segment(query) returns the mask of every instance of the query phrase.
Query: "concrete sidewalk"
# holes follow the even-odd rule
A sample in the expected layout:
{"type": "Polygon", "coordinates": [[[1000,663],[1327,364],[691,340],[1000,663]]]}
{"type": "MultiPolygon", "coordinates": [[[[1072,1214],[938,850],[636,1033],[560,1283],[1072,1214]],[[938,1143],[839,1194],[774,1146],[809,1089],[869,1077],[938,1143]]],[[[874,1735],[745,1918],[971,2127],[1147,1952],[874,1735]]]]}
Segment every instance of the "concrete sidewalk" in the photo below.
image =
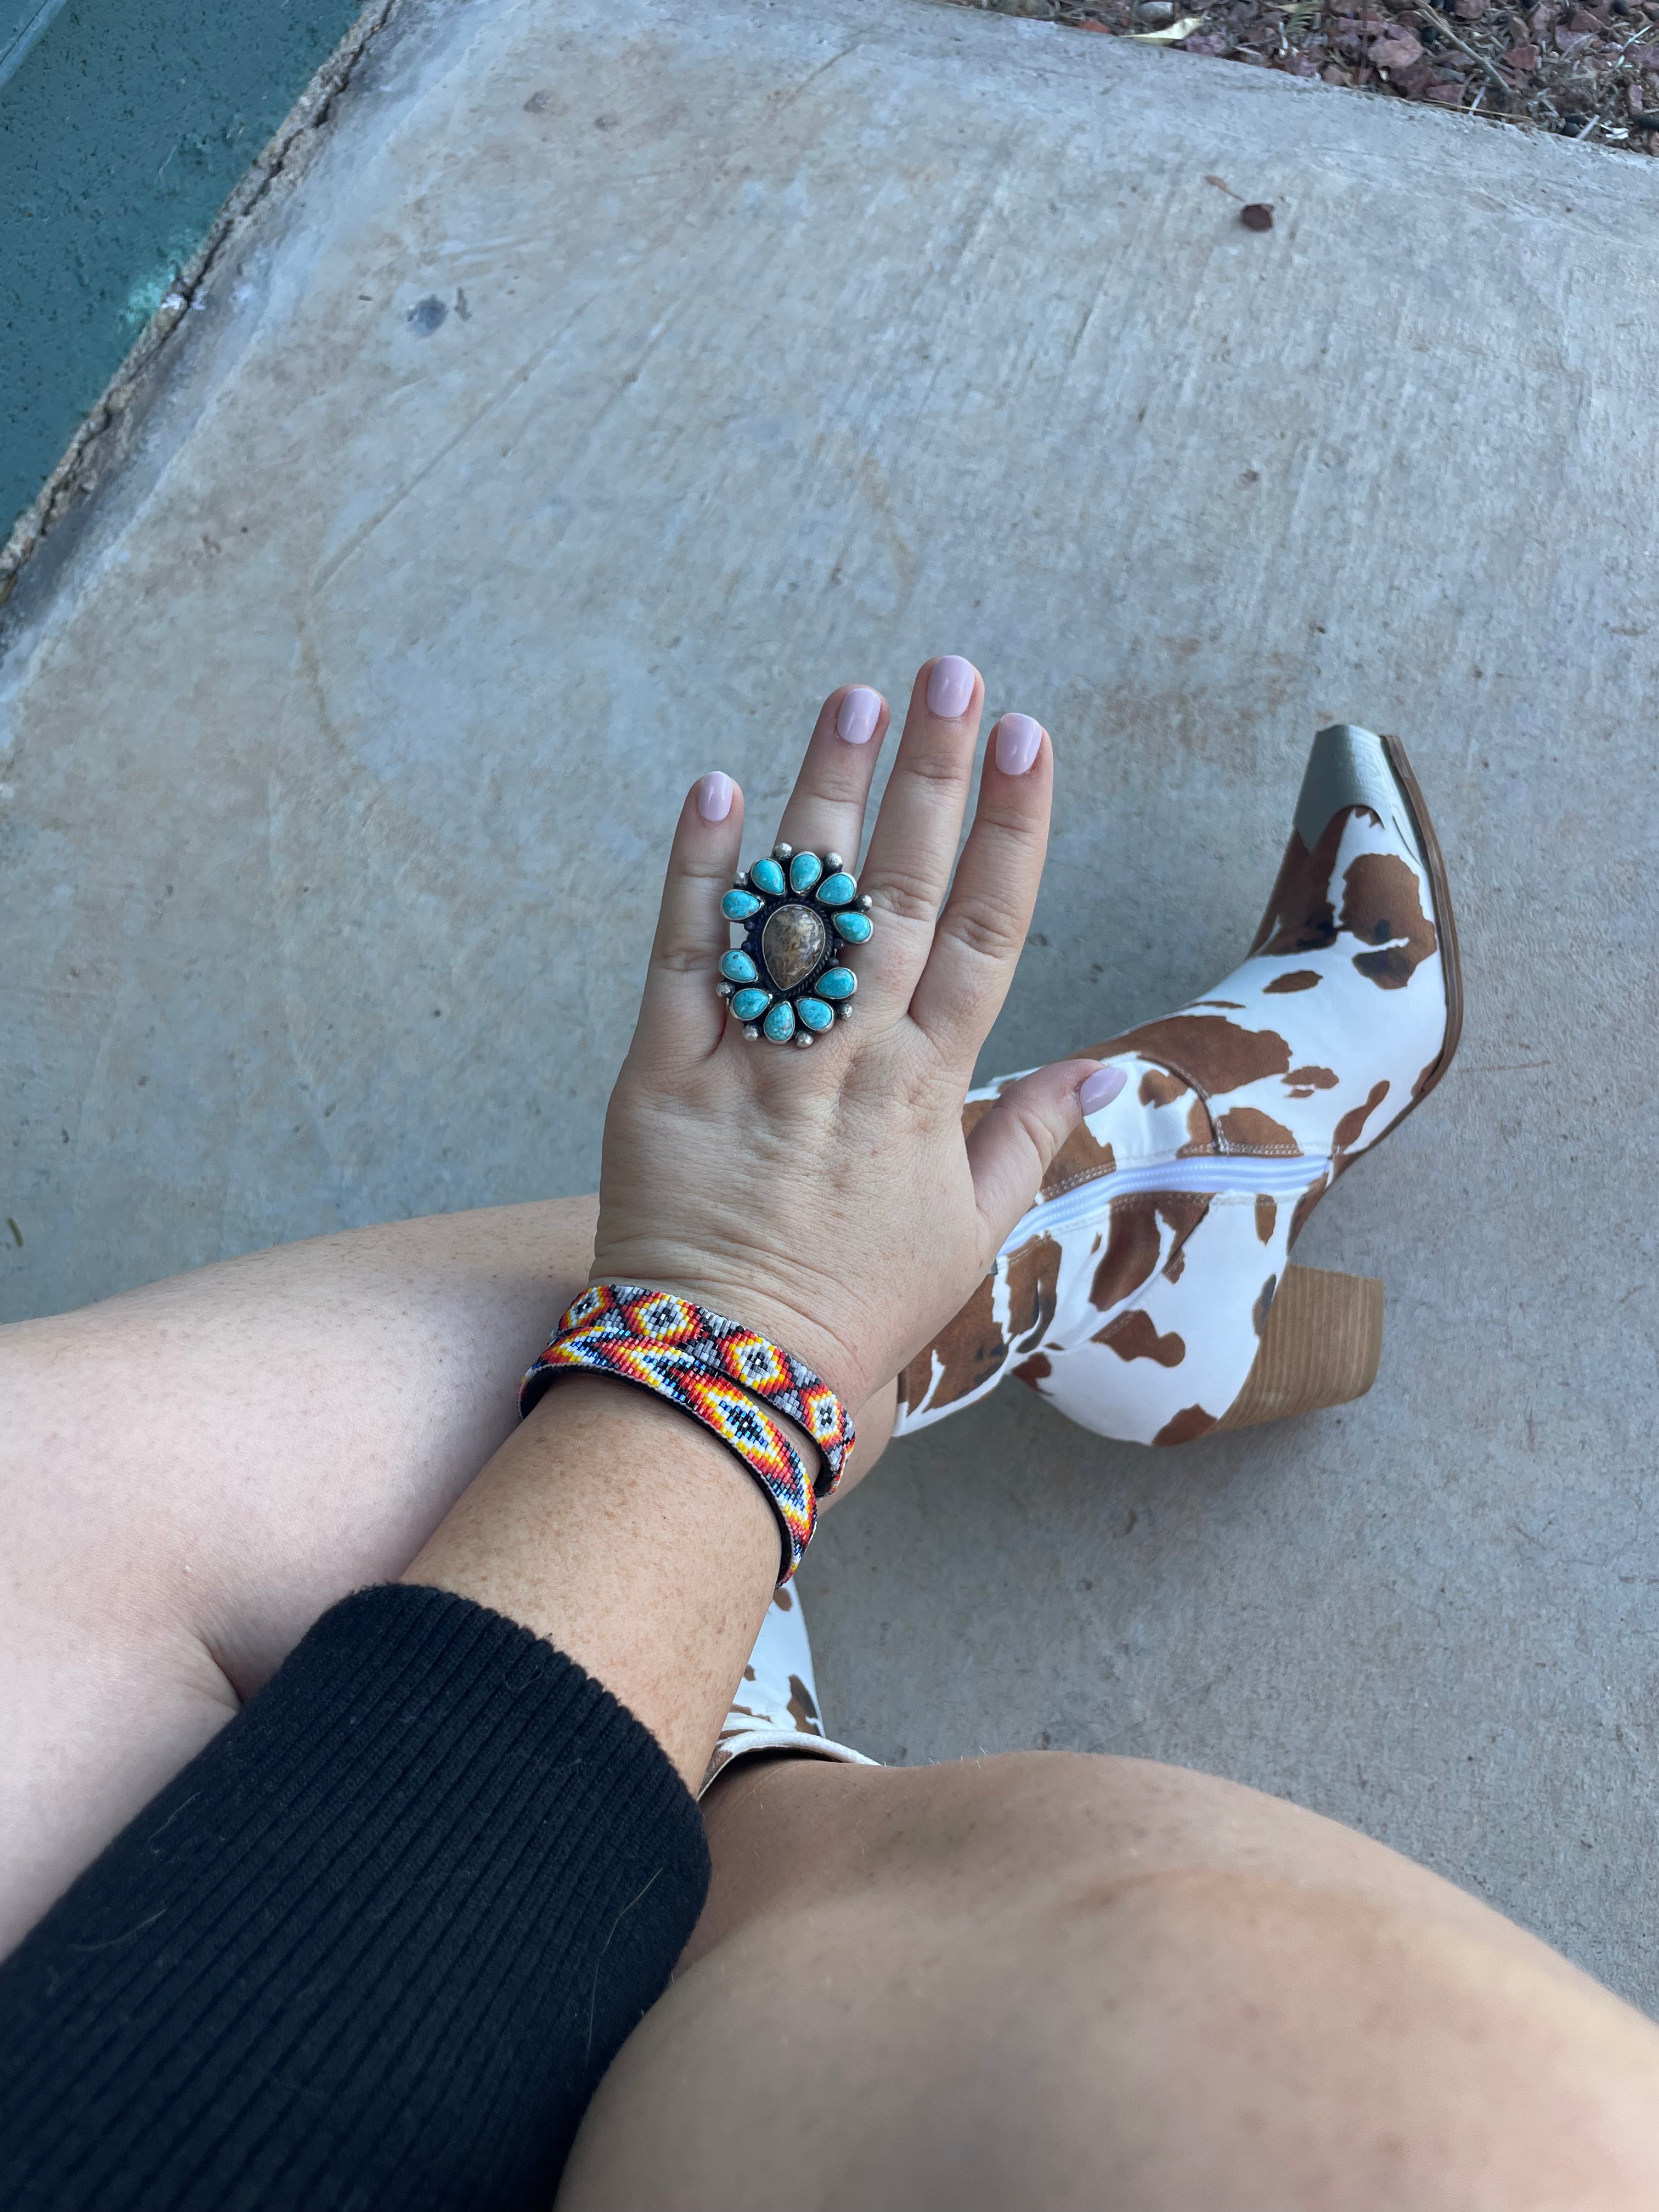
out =
{"type": "Polygon", "coordinates": [[[1089,1438],[1016,1391],[907,1445],[827,1528],[805,1579],[831,1725],[889,1759],[1051,1743],[1191,1762],[1295,1797],[1424,1857],[1659,2010],[1654,1184],[1656,807],[1652,264],[1659,168],[1273,76],[906,0],[410,0],[298,185],[269,197],[168,351],[140,453],[28,568],[6,619],[8,1063],[13,1072],[7,1312],[43,1312],[227,1254],[351,1223],[591,1187],[604,1099],[627,1036],[668,823],[691,776],[724,763],[771,819],[821,694],[856,678],[899,696],[930,651],[974,655],[991,696],[1049,723],[1062,763],[1055,846],[1031,947],[985,1066],[1019,1066],[1165,1010],[1234,963],[1266,897],[1313,727],[1341,718],[1406,734],[1446,845],[1465,942],[1470,1023],[1451,1079],[1320,1212],[1297,1257],[1385,1276],[1389,1334],[1376,1390],[1343,1413],[1155,1455],[1089,1438]],[[1214,177],[1277,217],[1253,235],[1214,177]]]}

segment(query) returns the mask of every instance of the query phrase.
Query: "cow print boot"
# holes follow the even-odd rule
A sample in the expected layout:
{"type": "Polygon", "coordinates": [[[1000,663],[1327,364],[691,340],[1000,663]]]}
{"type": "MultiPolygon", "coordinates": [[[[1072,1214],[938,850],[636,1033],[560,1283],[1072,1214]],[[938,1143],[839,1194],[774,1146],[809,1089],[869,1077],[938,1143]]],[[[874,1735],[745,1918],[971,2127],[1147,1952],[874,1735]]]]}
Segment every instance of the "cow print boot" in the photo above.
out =
{"type": "Polygon", "coordinates": [[[699,1790],[699,1799],[734,1760],[759,1753],[806,1755],[847,1764],[878,1765],[862,1753],[826,1737],[819,1712],[811,1656],[798,1588],[793,1583],[775,1590],[699,1790]]]}
{"type": "MultiPolygon", "coordinates": [[[[1091,1049],[1127,1074],[1124,1090],[1072,1135],[975,1297],[901,1376],[896,1435],[908,1432],[974,1401],[1011,1371],[1085,1427],[1115,1438],[1160,1445],[1347,1400],[1370,1388],[1381,1348],[1382,1285],[1364,1279],[1287,1266],[1287,1255],[1315,1206],[1338,1176],[1425,1097],[1449,1066],[1462,1026],[1462,985],[1443,859],[1400,741],[1339,724],[1316,735],[1279,874],[1249,957],[1207,996],[1091,1049]]],[[[969,1095],[969,1117],[998,1095],[1001,1083],[969,1095]]]]}

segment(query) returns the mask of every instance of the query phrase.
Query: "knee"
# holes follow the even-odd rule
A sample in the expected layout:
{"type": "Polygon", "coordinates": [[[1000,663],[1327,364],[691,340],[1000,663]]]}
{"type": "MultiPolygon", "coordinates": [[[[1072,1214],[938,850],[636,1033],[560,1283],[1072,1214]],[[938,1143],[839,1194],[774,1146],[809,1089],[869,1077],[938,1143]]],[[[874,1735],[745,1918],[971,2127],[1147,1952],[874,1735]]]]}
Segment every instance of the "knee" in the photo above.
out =
{"type": "Polygon", "coordinates": [[[987,1763],[980,1771],[1010,1838],[1023,1828],[1024,1901],[1010,1931],[1006,1970],[1037,1975],[1048,1994],[1030,2047],[1038,2077],[1070,2087],[1052,2109],[1061,2130],[1088,2115],[1073,2148],[1081,2172],[1093,2129],[1105,2119],[1121,2157],[1162,2176],[1151,2202],[1520,2206],[1543,2203],[1620,2208],[1659,2201],[1659,2038],[1650,2024],[1532,1936],[1421,1868],[1336,1824],[1239,1785],[1136,1759],[1036,1754],[987,1763]]]}
{"type": "Polygon", "coordinates": [[[1285,2204],[1362,2202],[1365,2204],[1624,2207],[1653,2203],[1659,2183],[1659,2044],[1648,2023],[1517,1931],[1482,1926],[1455,1910],[1430,1911],[1360,1883],[1238,1864],[1166,1864],[1077,1884],[1065,1906],[1068,1947],[1091,1959],[1091,1983],[1102,1997],[1091,2070],[1112,2080],[1115,2130],[1122,2148],[1185,2179],[1173,2202],[1262,2202],[1270,2185],[1285,2204]]]}
{"type": "MultiPolygon", "coordinates": [[[[1659,2202],[1659,2038],[1647,2023],[1498,1917],[1364,1838],[1235,1784],[1134,1760],[1042,1753],[900,1772],[784,1763],[714,1810],[716,1890],[729,1889],[725,1924],[619,2061],[611,2112],[648,2082],[650,2109],[675,2096],[674,2162],[701,2142],[732,2203],[763,2202],[782,2160],[804,2156],[822,2183],[815,2202],[950,2204],[1111,2203],[1131,2212],[1204,2203],[1316,2208],[1352,2203],[1427,2212],[1560,2204],[1616,2212],[1659,2202]],[[753,2190],[731,2185],[731,2144],[755,2130],[754,2106],[732,2092],[734,2049],[763,2069],[781,2050],[812,2051],[824,2124],[753,2136],[753,2190]]],[[[656,2202],[618,2186],[591,2202],[656,2202]]]]}

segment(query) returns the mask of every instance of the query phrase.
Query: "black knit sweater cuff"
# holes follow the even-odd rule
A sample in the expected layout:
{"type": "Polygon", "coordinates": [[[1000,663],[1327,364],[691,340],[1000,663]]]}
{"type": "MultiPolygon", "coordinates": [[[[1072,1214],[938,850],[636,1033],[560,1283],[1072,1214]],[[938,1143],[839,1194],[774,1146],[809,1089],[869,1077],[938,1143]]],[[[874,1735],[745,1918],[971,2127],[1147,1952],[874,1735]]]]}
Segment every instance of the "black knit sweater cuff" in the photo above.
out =
{"type": "Polygon", "coordinates": [[[108,1848],[0,1970],[0,2198],[14,2208],[186,2208],[493,2207],[545,2204],[586,2100],[617,2048],[663,1987],[702,1905],[709,1868],[695,1803],[653,1736],[576,1664],[518,1626],[449,1593],[395,1585],[358,1593],[325,1614],[259,1695],[108,1848]]]}

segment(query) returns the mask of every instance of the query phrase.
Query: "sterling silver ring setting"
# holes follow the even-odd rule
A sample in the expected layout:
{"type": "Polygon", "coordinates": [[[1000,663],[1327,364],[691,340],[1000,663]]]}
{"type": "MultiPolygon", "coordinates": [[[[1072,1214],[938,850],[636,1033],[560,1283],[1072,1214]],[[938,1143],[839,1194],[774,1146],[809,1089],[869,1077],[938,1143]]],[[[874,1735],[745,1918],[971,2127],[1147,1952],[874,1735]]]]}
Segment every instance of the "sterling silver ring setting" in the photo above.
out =
{"type": "Polygon", "coordinates": [[[872,936],[872,902],[836,853],[817,854],[778,842],[772,854],[738,873],[721,901],[721,915],[744,931],[742,942],[720,957],[719,992],[749,1040],[808,1048],[838,1019],[848,1020],[859,981],[846,958],[872,936]]]}

